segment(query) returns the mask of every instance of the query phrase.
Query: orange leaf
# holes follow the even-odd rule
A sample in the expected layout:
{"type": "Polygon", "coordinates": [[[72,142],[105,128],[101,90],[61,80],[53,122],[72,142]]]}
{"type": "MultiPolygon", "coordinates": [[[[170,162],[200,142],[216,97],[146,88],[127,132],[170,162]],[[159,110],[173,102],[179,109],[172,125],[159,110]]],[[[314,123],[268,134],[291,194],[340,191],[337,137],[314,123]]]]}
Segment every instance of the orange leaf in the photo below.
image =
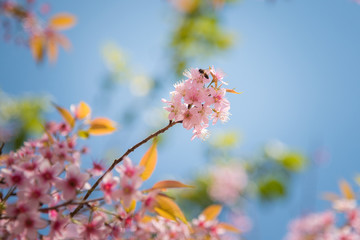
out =
{"type": "Polygon", "coordinates": [[[156,189],[173,188],[193,188],[193,186],[187,185],[182,183],[178,181],[170,180],[166,180],[158,182],[152,187],[152,189],[156,189]]]}
{"type": "Polygon", "coordinates": [[[220,213],[222,209],[222,207],[221,205],[217,205],[213,204],[215,205],[211,205],[206,208],[201,214],[202,216],[203,214],[207,221],[212,220],[213,220],[217,218],[217,217],[220,213]]]}
{"type": "Polygon", "coordinates": [[[184,215],[181,210],[175,202],[171,199],[163,195],[157,195],[155,199],[156,203],[156,205],[154,209],[159,215],[165,218],[176,221],[180,220],[185,223],[187,223],[187,221],[184,215]]]}
{"type": "Polygon", "coordinates": [[[51,27],[57,30],[64,30],[70,28],[75,25],[76,21],[76,17],[68,13],[60,13],[55,15],[50,19],[49,24],[51,27]]]}
{"type": "Polygon", "coordinates": [[[7,160],[9,156],[10,155],[5,154],[1,154],[3,155],[0,155],[0,163],[3,161],[7,160]]]}
{"type": "Polygon", "coordinates": [[[116,130],[115,123],[112,121],[106,118],[102,118],[101,117],[93,119],[90,123],[90,127],[88,131],[90,133],[88,134],[96,135],[100,135],[109,134],[116,130]]]}
{"type": "Polygon", "coordinates": [[[47,53],[48,57],[51,62],[55,62],[57,58],[58,52],[58,48],[56,42],[52,39],[48,39],[47,44],[47,53]]]}
{"type": "Polygon", "coordinates": [[[153,220],[155,218],[153,217],[148,215],[144,215],[144,216],[140,221],[143,223],[147,223],[153,220]]]}
{"type": "Polygon", "coordinates": [[[349,183],[344,180],[343,180],[339,182],[339,186],[343,196],[347,199],[355,199],[355,195],[349,183]]]}
{"type": "Polygon", "coordinates": [[[240,94],[244,92],[237,92],[233,89],[226,89],[226,92],[237,94],[240,94]]]}
{"type": "Polygon", "coordinates": [[[44,38],[41,36],[37,35],[30,37],[30,43],[29,41],[30,47],[30,48],[32,52],[34,59],[38,62],[42,61],[42,60],[44,56],[44,43],[45,45],[44,38]]]}
{"type": "Polygon", "coordinates": [[[231,225],[226,223],[219,223],[217,226],[225,230],[236,233],[241,233],[241,231],[234,226],[231,225]]]}
{"type": "Polygon", "coordinates": [[[76,118],[80,119],[84,119],[85,118],[91,113],[91,109],[88,104],[84,103],[86,102],[81,101],[78,106],[77,105],[75,116],[76,114],[76,118]]]}
{"type": "Polygon", "coordinates": [[[75,124],[75,120],[71,114],[68,110],[61,107],[55,104],[54,105],[58,111],[62,116],[65,121],[72,127],[70,128],[73,128],[75,124]]]}
{"type": "Polygon", "coordinates": [[[154,141],[150,148],[149,148],[145,154],[142,158],[139,164],[140,166],[144,166],[145,169],[141,175],[141,177],[143,180],[144,181],[148,179],[152,174],[155,168],[157,161],[157,156],[156,141],[154,141]]]}

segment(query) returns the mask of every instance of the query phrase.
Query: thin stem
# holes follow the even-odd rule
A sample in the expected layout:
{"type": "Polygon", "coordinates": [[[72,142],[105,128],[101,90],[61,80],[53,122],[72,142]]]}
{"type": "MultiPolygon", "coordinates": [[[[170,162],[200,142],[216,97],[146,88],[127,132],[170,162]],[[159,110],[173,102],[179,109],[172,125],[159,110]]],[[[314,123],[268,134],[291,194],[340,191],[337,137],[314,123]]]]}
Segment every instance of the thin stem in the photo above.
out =
{"type": "Polygon", "coordinates": [[[100,201],[104,199],[102,198],[96,198],[98,199],[93,199],[85,201],[78,202],[74,202],[71,200],[68,201],[58,205],[46,208],[42,208],[38,210],[42,212],[47,212],[47,211],[56,209],[64,206],[71,205],[80,205],[80,204],[82,205],[92,202],[100,201]]]}
{"type": "Polygon", "coordinates": [[[3,198],[2,202],[6,202],[9,197],[12,196],[12,195],[16,188],[16,186],[13,186],[8,192],[4,199],[3,198]]]}
{"type": "Polygon", "coordinates": [[[5,145],[5,143],[3,141],[0,146],[0,155],[2,155],[2,151],[5,145]]]}
{"type": "MultiPolygon", "coordinates": [[[[98,179],[92,187],[88,191],[82,200],[85,201],[91,194],[96,188],[100,183],[106,174],[112,171],[118,163],[119,163],[127,156],[132,152],[142,145],[149,141],[151,139],[159,135],[178,123],[180,123],[183,121],[176,121],[178,122],[170,121],[168,125],[165,127],[150,135],[146,138],[127,150],[120,158],[114,160],[112,164],[105,172],[102,176],[98,178],[98,179]]],[[[76,215],[80,210],[83,206],[85,204],[81,204],[69,215],[72,217],[76,215]]]]}

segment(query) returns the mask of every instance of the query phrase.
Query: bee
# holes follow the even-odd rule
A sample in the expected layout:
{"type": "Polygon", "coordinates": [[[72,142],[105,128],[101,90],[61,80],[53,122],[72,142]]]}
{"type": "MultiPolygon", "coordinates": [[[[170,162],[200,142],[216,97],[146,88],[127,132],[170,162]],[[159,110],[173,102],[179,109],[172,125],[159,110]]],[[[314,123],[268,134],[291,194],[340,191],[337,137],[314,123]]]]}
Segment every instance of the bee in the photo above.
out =
{"type": "Polygon", "coordinates": [[[209,77],[207,73],[204,73],[206,72],[202,69],[199,69],[199,72],[204,75],[205,78],[208,79],[209,79],[209,77]]]}

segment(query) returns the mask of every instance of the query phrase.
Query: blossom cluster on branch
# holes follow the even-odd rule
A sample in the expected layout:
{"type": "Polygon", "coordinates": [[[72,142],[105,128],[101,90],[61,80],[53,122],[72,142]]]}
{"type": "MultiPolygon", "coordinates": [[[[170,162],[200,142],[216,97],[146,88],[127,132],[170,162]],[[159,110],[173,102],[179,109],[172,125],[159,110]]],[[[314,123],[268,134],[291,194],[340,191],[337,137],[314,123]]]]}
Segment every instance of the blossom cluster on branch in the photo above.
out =
{"type": "Polygon", "coordinates": [[[142,184],[151,176],[157,162],[156,140],[144,155],[138,165],[134,164],[127,155],[146,142],[164,132],[179,122],[170,122],[169,125],[151,135],[131,148],[108,168],[99,163],[94,163],[92,168],[83,170],[81,166],[81,159],[89,150],[85,147],[78,147],[78,138],[87,138],[91,135],[101,135],[111,133],[116,129],[115,123],[109,119],[101,117],[91,118],[91,108],[83,101],[79,105],[71,107],[71,111],[56,105],[54,105],[63,118],[62,122],[50,122],[46,124],[43,136],[38,139],[28,141],[19,149],[0,156],[0,239],[89,239],[93,240],[112,239],[223,239],[226,232],[240,233],[236,227],[216,220],[222,209],[220,205],[210,205],[196,218],[191,221],[187,219],[173,199],[167,195],[167,188],[186,188],[193,187],[174,180],[167,180],[158,182],[149,189],[141,189],[142,184]]]}
{"type": "Polygon", "coordinates": [[[301,240],[305,239],[314,240],[360,240],[360,209],[357,205],[356,197],[352,189],[348,183],[344,181],[340,181],[340,188],[342,192],[342,196],[338,196],[334,194],[326,194],[325,197],[332,202],[332,208],[326,211],[318,213],[312,213],[292,221],[289,226],[289,231],[284,239],[289,240],[301,240]]]}
{"type": "Polygon", "coordinates": [[[223,122],[227,122],[229,118],[230,102],[225,97],[226,92],[238,93],[231,89],[222,88],[224,84],[227,85],[227,83],[223,81],[224,75],[223,71],[216,71],[214,67],[205,70],[196,68],[185,71],[184,74],[187,78],[186,80],[174,85],[176,91],[170,92],[171,98],[170,102],[164,99],[162,100],[169,105],[165,109],[170,113],[168,117],[170,121],[182,121],[184,128],[189,129],[193,128],[193,135],[192,139],[196,138],[206,139],[209,135],[207,128],[209,125],[209,120],[212,119],[214,125],[219,119],[223,122]]]}

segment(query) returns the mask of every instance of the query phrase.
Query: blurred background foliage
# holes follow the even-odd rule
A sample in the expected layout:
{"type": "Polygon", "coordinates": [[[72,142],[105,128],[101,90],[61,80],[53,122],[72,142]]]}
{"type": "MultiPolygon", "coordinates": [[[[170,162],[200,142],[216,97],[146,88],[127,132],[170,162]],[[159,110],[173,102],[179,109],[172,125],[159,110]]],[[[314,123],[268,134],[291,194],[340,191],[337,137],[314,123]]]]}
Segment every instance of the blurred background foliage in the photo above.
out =
{"type": "MultiPolygon", "coordinates": [[[[245,216],[248,203],[252,202],[256,199],[265,204],[268,205],[279,199],[286,197],[295,174],[305,169],[308,161],[305,155],[287,146],[278,140],[271,140],[257,153],[249,157],[240,156],[233,151],[239,147],[240,134],[235,131],[219,132],[211,139],[207,145],[206,155],[209,160],[206,168],[196,172],[190,185],[196,186],[196,189],[184,191],[177,195],[182,207],[187,212],[199,211],[203,208],[211,204],[223,204],[226,214],[245,216]]],[[[240,228],[245,227],[241,225],[240,228]]]]}
{"type": "Polygon", "coordinates": [[[44,122],[45,124],[44,116],[49,107],[49,97],[28,96],[18,97],[12,97],[1,91],[1,88],[0,90],[0,142],[6,143],[6,149],[16,149],[23,145],[23,142],[27,139],[38,135],[44,131],[44,122]]]}
{"type": "Polygon", "coordinates": [[[195,60],[202,60],[227,50],[233,45],[234,39],[234,34],[222,25],[220,16],[223,8],[226,7],[237,0],[170,0],[177,12],[177,19],[173,34],[170,38],[170,46],[172,57],[172,64],[175,71],[178,75],[181,75],[184,69],[188,67],[195,60]]]}

